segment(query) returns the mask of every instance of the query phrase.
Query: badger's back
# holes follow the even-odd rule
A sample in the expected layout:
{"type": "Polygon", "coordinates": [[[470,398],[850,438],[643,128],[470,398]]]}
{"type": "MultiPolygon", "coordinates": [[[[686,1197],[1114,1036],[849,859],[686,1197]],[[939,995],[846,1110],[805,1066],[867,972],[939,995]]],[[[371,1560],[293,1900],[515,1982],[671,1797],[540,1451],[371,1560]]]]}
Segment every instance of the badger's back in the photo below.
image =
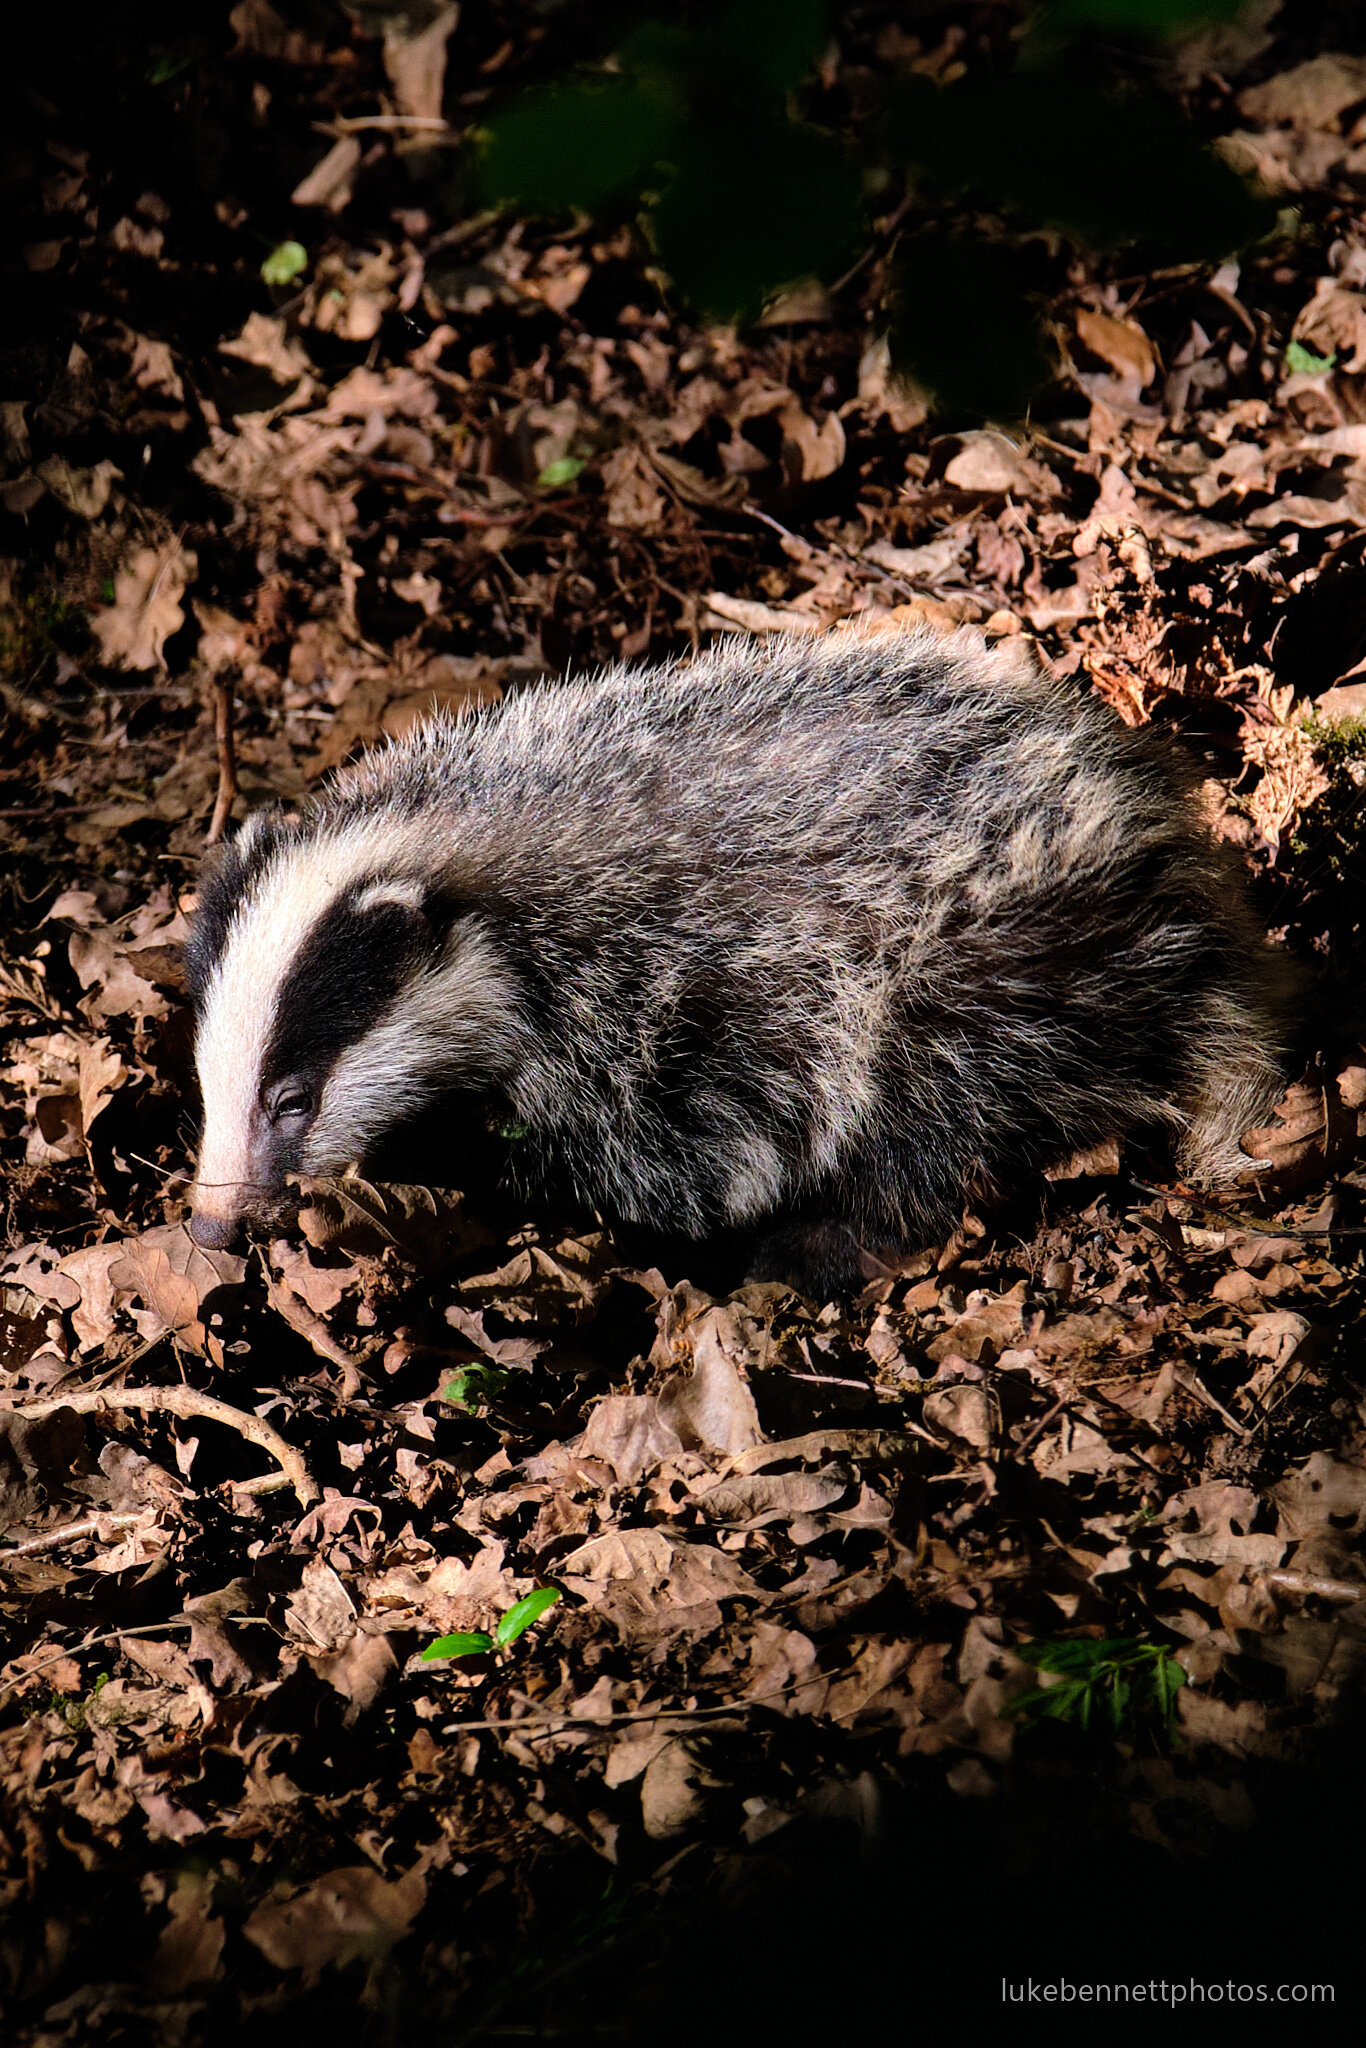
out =
{"type": "Polygon", "coordinates": [[[440,883],[505,971],[512,1027],[499,1081],[522,1125],[528,1177],[562,1173],[607,1211],[696,1231],[807,1206],[839,1215],[867,1239],[934,1236],[952,1221],[964,1187],[987,1187],[1109,1133],[1163,1120],[1183,1132],[1188,1164],[1219,1174],[1237,1159],[1236,1138],[1275,1090],[1278,1024],[1236,891],[1160,746],[1121,727],[1102,706],[1040,676],[1017,650],[989,652],[976,634],[725,643],[686,667],[622,671],[527,692],[468,718],[425,726],[344,772],[294,830],[299,849],[369,840],[440,883]]]}

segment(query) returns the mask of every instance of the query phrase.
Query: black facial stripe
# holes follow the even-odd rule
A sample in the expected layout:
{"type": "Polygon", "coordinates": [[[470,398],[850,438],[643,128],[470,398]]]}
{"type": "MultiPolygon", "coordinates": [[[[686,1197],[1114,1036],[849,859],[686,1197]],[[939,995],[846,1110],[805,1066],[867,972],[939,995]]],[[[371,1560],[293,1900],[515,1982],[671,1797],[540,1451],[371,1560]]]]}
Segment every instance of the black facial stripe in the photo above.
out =
{"type": "Polygon", "coordinates": [[[438,956],[446,932],[422,908],[388,900],[360,909],[356,902],[372,884],[362,882],[327,911],[299,952],[280,991],[274,1026],[261,1077],[265,1089],[289,1075],[305,1074],[320,1084],[343,1049],[361,1039],[379,1020],[422,960],[438,956]]]}

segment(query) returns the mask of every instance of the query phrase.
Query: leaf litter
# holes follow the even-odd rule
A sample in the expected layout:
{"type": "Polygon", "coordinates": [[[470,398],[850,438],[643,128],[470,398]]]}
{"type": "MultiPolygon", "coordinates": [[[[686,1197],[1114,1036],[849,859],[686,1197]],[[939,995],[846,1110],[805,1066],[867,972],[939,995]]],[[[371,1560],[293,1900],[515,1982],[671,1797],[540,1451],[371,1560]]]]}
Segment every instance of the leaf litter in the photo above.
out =
{"type": "MultiPolygon", "coordinates": [[[[1124,279],[1076,257],[1055,282],[1058,392],[1034,430],[944,424],[893,373],[877,324],[879,257],[838,310],[817,294],[747,334],[690,325],[662,304],[632,234],[473,217],[442,233],[422,207],[374,200],[407,143],[398,129],[338,133],[292,188],[307,268],[230,293],[212,332],[166,321],[156,280],[204,263],[171,195],[116,196],[115,168],[39,114],[51,231],[29,248],[73,331],[4,413],[7,657],[0,820],[23,908],[0,957],[8,1250],[0,1267],[3,1895],[18,1924],[59,1930],[14,1952],[23,2038],[75,2041],[127,2023],[183,2040],[217,2000],[278,2019],[339,1972],[378,2011],[399,1966],[442,2015],[482,2009],[509,1939],[555,1945],[554,1869],[598,1871],[629,1919],[834,1815],[862,1830],[887,1787],[980,1810],[1066,1769],[1110,1825],[1174,1853],[1206,1853],[1336,1734],[1359,1696],[1366,1648],[1366,1422],[1357,1339],[1366,1295],[1366,1050],[1337,1029],[1262,1133],[1242,1193],[1215,1205],[1163,1180],[1163,1162],[1102,1147],[835,1305],[653,1264],[586,1217],[484,1215],[480,1189],[302,1184],[297,1230],[240,1258],[199,1252],[183,1227],[194,1101],[179,957],[215,786],[214,686],[236,697],[237,811],[301,796],[343,758],[435,707],[488,702],[570,665],[680,652],[713,631],[814,632],[924,620],[1030,637],[1053,670],[1097,690],[1127,723],[1168,723],[1198,755],[1209,821],[1250,866],[1264,924],[1344,992],[1360,974],[1366,542],[1366,243],[1355,202],[1362,58],[1326,53],[1293,64],[1274,41],[1224,78],[1226,151],[1303,210],[1244,265],[1124,279]],[[106,1892],[127,1953],[100,1946],[106,1892]]],[[[231,76],[345,119],[345,66],[256,0],[233,10],[231,76]]],[[[435,121],[463,29],[448,7],[345,60],[382,69],[403,118],[435,121]]],[[[252,245],[251,207],[224,203],[227,246],[252,245]]]]}

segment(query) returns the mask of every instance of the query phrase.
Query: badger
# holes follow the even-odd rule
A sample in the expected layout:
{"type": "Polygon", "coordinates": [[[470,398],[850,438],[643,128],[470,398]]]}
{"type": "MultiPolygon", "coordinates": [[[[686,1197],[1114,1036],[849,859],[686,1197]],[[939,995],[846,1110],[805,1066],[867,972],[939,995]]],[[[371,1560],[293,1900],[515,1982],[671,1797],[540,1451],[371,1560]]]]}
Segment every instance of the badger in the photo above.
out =
{"type": "MultiPolygon", "coordinates": [[[[477,1099],[517,1129],[511,1171],[519,1190],[566,1189],[608,1221],[661,1227],[691,1241],[742,1229],[755,1243],[751,1270],[831,1294],[895,1251],[940,1242],[976,1201],[1101,1139],[1142,1131],[1171,1134],[1181,1171],[1220,1185],[1251,1164],[1237,1142],[1278,1096],[1286,1032],[1270,955],[1169,751],[1004,642],[925,632],[719,644],[690,662],[536,686],[462,718],[438,717],[349,766],[298,812],[257,811],[204,874],[187,955],[204,1119],[189,1228],[203,1247],[229,1247],[245,1226],[279,1220],[289,1175],[331,1176],[439,1132],[451,1103],[477,1099]]],[[[452,1137],[445,1182],[469,1192],[470,1164],[452,1137]]]]}

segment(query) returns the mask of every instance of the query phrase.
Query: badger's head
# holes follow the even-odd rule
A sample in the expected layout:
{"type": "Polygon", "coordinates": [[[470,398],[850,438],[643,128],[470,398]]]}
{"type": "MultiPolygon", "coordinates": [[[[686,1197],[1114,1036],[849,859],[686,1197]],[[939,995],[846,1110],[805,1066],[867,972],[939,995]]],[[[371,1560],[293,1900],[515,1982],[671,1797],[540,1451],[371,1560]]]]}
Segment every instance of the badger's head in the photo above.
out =
{"type": "Polygon", "coordinates": [[[258,812],[203,877],[187,958],[204,1118],[190,1232],[203,1247],[227,1248],[247,1221],[268,1222],[282,1211],[291,1172],[325,1176],[366,1160],[389,1133],[450,1089],[497,1080],[509,1068],[516,1004],[513,978],[485,923],[433,865],[431,836],[402,818],[375,813],[328,816],[325,811],[310,820],[258,812]]]}

